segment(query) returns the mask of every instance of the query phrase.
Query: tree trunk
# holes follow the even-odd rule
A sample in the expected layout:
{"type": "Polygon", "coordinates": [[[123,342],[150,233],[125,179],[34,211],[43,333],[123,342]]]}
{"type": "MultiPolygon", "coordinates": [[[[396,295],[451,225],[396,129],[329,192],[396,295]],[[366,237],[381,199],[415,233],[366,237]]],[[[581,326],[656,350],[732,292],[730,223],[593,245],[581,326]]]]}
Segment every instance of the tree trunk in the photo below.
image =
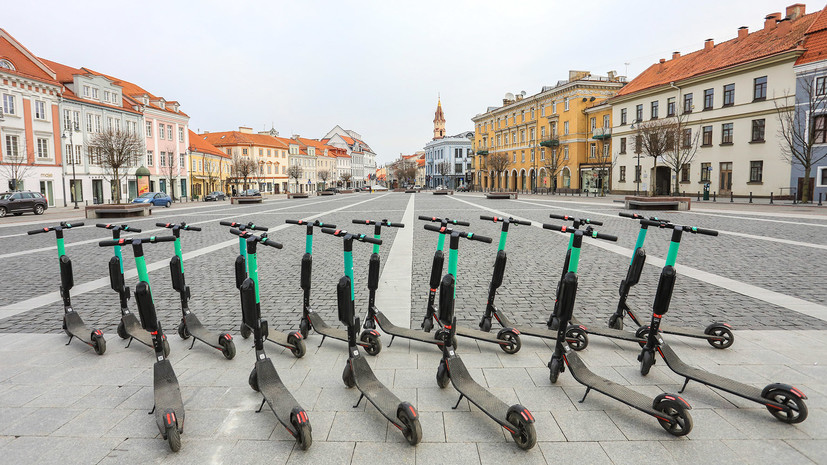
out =
{"type": "Polygon", "coordinates": [[[117,198],[113,199],[115,204],[120,204],[121,195],[120,192],[119,171],[116,167],[113,171],[115,183],[115,191],[116,197],[117,198]]]}
{"type": "Polygon", "coordinates": [[[809,203],[809,181],[812,167],[809,163],[804,166],[804,178],[802,184],[801,195],[801,199],[800,203],[809,203]]]}

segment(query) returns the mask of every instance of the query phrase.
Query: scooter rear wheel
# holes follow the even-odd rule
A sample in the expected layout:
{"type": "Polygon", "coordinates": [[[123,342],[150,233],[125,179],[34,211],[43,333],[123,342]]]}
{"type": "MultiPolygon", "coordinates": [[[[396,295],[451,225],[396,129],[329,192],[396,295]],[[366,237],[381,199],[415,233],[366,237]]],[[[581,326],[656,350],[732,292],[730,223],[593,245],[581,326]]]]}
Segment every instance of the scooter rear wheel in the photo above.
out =
{"type": "Polygon", "coordinates": [[[235,345],[233,341],[223,336],[219,339],[219,343],[222,347],[222,353],[227,360],[232,360],[236,354],[236,349],[235,345]]]}
{"type": "Polygon", "coordinates": [[[500,344],[500,348],[507,354],[512,354],[516,353],[520,350],[521,346],[521,340],[518,334],[514,331],[510,329],[501,330],[497,336],[498,339],[508,342],[508,344],[500,344]]]}
{"type": "Polygon", "coordinates": [[[173,424],[166,427],[166,438],[169,444],[171,451],[176,452],[180,451],[181,443],[180,433],[178,430],[177,425],[173,424]]]}
{"type": "Polygon", "coordinates": [[[299,337],[301,332],[288,333],[287,342],[293,346],[290,349],[292,353],[296,358],[300,358],[304,356],[306,352],[306,346],[303,338],[299,337]]]}
{"type": "Polygon", "coordinates": [[[410,445],[415,446],[421,441],[422,433],[421,425],[418,418],[413,417],[409,411],[401,407],[396,414],[403,426],[402,431],[403,435],[410,445]]]}
{"type": "MultiPolygon", "coordinates": [[[[649,327],[648,325],[646,326],[642,326],[637,329],[635,333],[635,336],[639,339],[644,340],[648,340],[649,331],[649,327]]],[[[642,348],[643,347],[645,346],[645,342],[640,342],[639,340],[639,344],[642,348]]]]}
{"type": "Polygon", "coordinates": [[[515,427],[515,432],[511,433],[512,437],[519,448],[523,450],[529,450],[535,446],[537,440],[536,431],[533,424],[526,421],[517,412],[512,412],[507,416],[507,420],[515,427]]]}
{"type": "Polygon", "coordinates": [[[693,429],[693,421],[691,416],[686,409],[678,406],[672,401],[663,401],[654,408],[669,417],[674,421],[670,422],[658,418],[659,424],[668,432],[673,435],[678,437],[686,435],[693,429]]]}
{"type": "Polygon", "coordinates": [[[808,410],[803,400],[797,396],[786,390],[778,389],[772,389],[764,396],[769,400],[789,407],[790,411],[789,413],[782,410],[778,410],[773,407],[767,406],[767,410],[777,419],[783,422],[791,424],[799,423],[805,420],[808,415],[808,410]]]}
{"type": "Polygon", "coordinates": [[[571,348],[576,351],[584,350],[588,345],[589,342],[587,332],[581,328],[576,326],[571,326],[573,327],[568,328],[565,334],[566,340],[571,348]]]}
{"type": "Polygon", "coordinates": [[[705,328],[704,334],[716,337],[707,339],[708,343],[713,347],[717,349],[725,349],[730,347],[734,342],[734,335],[728,327],[722,324],[714,323],[705,328]]]}
{"type": "Polygon", "coordinates": [[[309,422],[299,424],[294,415],[291,415],[291,422],[293,426],[296,430],[296,439],[298,447],[302,450],[308,450],[312,444],[312,435],[311,433],[312,429],[309,422]]]}
{"type": "Polygon", "coordinates": [[[101,355],[105,354],[106,348],[106,341],[102,335],[93,335],[92,340],[93,338],[93,347],[96,354],[101,355]]]}
{"type": "Polygon", "coordinates": [[[369,355],[373,356],[377,355],[381,352],[382,346],[381,341],[378,336],[370,332],[363,332],[360,337],[360,341],[366,345],[362,346],[366,349],[365,350],[369,355]]]}

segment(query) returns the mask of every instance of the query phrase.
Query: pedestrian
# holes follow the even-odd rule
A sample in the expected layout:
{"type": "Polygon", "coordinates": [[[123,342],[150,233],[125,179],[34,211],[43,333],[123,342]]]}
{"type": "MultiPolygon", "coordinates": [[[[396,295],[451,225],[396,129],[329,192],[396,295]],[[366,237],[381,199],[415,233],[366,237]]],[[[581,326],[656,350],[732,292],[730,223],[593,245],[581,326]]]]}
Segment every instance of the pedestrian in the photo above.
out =
{"type": "Polygon", "coordinates": [[[237,191],[235,186],[233,186],[232,189],[232,196],[235,197],[237,196],[237,191]]]}

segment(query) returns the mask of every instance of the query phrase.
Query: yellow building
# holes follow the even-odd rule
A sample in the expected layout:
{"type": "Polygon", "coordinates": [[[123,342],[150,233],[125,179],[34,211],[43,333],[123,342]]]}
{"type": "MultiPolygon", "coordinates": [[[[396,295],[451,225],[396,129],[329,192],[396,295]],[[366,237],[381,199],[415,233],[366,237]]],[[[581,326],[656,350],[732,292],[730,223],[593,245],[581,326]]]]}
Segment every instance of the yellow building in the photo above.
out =
{"type": "Polygon", "coordinates": [[[208,142],[205,135],[200,136],[189,130],[189,154],[192,165],[190,169],[190,184],[192,188],[192,195],[202,198],[207,194],[214,191],[226,191],[225,184],[230,174],[231,157],[208,142]]]}
{"type": "MultiPolygon", "coordinates": [[[[247,178],[248,188],[255,188],[263,192],[278,193],[287,191],[288,178],[287,174],[288,160],[289,139],[280,138],[275,130],[254,133],[251,127],[239,127],[239,131],[211,132],[204,132],[201,137],[206,137],[206,141],[232,157],[251,157],[259,166],[259,172],[247,178]]],[[[234,178],[229,181],[239,189],[242,189],[244,180],[240,178],[234,178]]]]}
{"type": "Polygon", "coordinates": [[[607,184],[597,173],[611,170],[600,157],[603,153],[611,154],[611,112],[608,105],[600,105],[625,85],[625,79],[610,72],[608,76],[594,76],[586,71],[570,71],[568,80],[560,81],[554,86],[544,86],[541,92],[532,96],[506,94],[501,107],[489,107],[485,112],[472,118],[475,124],[474,148],[476,155],[474,159],[475,184],[482,189],[524,190],[562,188],[578,189],[587,187],[594,188],[607,184]]]}

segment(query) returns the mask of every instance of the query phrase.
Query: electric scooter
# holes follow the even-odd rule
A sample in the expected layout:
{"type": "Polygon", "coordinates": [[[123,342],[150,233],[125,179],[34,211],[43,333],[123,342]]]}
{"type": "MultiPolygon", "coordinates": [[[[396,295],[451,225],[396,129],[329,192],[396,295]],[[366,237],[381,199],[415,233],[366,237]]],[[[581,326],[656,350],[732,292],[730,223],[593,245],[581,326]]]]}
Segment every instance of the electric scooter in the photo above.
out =
{"type": "MultiPolygon", "coordinates": [[[[509,354],[517,353],[521,347],[520,332],[512,327],[506,327],[499,331],[496,337],[491,336],[488,332],[467,328],[455,328],[452,334],[485,342],[497,344],[503,351],[509,354]]],[[[427,313],[423,325],[431,321],[431,326],[427,328],[423,327],[427,333],[432,327],[434,307],[433,302],[436,291],[436,286],[439,281],[444,262],[442,253],[445,243],[444,236],[440,235],[432,266],[427,313]]],[[[446,227],[450,220],[424,216],[419,216],[419,219],[434,222],[440,222],[442,227],[446,227]]],[[[441,332],[447,332],[446,328],[441,327],[434,336],[438,340],[442,340],[441,332]]],[[[454,347],[456,347],[456,341],[453,341],[454,347]]],[[[454,222],[459,225],[462,222],[454,222]]]]}
{"type": "Polygon", "coordinates": [[[179,293],[182,311],[182,318],[177,329],[179,336],[186,341],[192,335],[193,339],[190,349],[191,351],[197,339],[209,346],[222,352],[226,359],[230,360],[236,355],[236,349],[232,337],[229,333],[215,334],[203,325],[194,313],[189,309],[188,301],[191,297],[190,287],[186,285],[180,236],[180,231],[201,231],[201,228],[187,225],[184,221],[179,224],[169,223],[156,223],[156,226],[171,229],[174,237],[175,254],[170,261],[170,274],[173,288],[179,293]]]}
{"type": "Polygon", "coordinates": [[[574,309],[578,281],[577,276],[581,246],[583,237],[589,237],[615,242],[617,237],[593,231],[588,234],[575,228],[545,224],[543,228],[571,233],[573,238],[572,246],[567,253],[570,257],[567,271],[560,284],[557,310],[560,321],[554,352],[548,365],[550,370],[550,381],[555,384],[567,365],[573,377],[587,388],[583,397],[579,402],[584,402],[589,392],[593,389],[642,412],[655,417],[665,430],[675,436],[684,436],[692,430],[692,418],[688,411],[692,408],[685,400],[675,394],[663,393],[653,399],[629,388],[606,379],[592,372],[566,342],[565,334],[574,309]]]}
{"type": "MultiPolygon", "coordinates": [[[[265,334],[265,339],[278,345],[289,349],[296,358],[300,358],[304,356],[306,352],[306,346],[303,337],[296,337],[296,334],[302,335],[299,333],[286,333],[279,331],[275,331],[271,334],[265,334]]],[[[244,280],[248,277],[247,252],[247,248],[245,239],[239,236],[239,254],[234,263],[235,271],[236,286],[240,291],[244,280]]],[[[228,226],[242,232],[255,230],[267,232],[268,228],[256,225],[251,222],[246,224],[235,222],[220,221],[220,225],[228,226]]],[[[251,335],[252,330],[245,325],[243,321],[240,326],[241,335],[245,339],[251,335]]]]}
{"type": "MultiPolygon", "coordinates": [[[[628,314],[631,319],[638,327],[635,335],[645,340],[648,332],[648,327],[642,325],[626,302],[630,287],[638,282],[646,257],[643,247],[648,226],[641,222],[639,233],[626,279],[621,282],[620,291],[620,299],[616,309],[609,319],[609,328],[618,329],[623,329],[623,322],[624,314],[628,314]]],[[[724,323],[716,322],[708,325],[703,332],[678,326],[664,325],[659,328],[662,333],[695,338],[706,339],[711,346],[718,349],[726,349],[734,343],[734,336],[731,325],[724,323]]],[[[620,212],[618,216],[636,219],[645,219],[642,215],[620,212]]],[[[670,222],[659,218],[649,218],[649,221],[670,222]]]]}
{"type": "MultiPolygon", "coordinates": [[[[267,321],[261,319],[259,283],[256,250],[257,243],[279,249],[283,248],[282,244],[267,238],[265,233],[260,236],[255,236],[249,231],[243,231],[234,228],[229,231],[245,241],[246,249],[247,276],[240,287],[241,293],[243,323],[253,332],[256,361],[247,381],[252,389],[262,394],[263,399],[257,413],[261,411],[266,402],[277,419],[296,440],[300,449],[306,450],[312,445],[312,428],[307,413],[296,400],[281,380],[271,360],[264,351],[264,342],[268,332],[267,321]]],[[[289,337],[301,340],[301,333],[295,332],[289,337]]]]}
{"type": "Polygon", "coordinates": [[[161,324],[157,317],[149,280],[148,272],[144,255],[143,243],[173,242],[175,238],[171,236],[165,237],[152,236],[147,238],[134,238],[100,241],[99,246],[122,246],[131,243],[134,254],[139,281],[135,289],[135,296],[140,317],[143,328],[152,335],[156,360],[153,371],[154,401],[153,409],[148,413],[155,414],[156,424],[164,440],[168,441],[171,451],[176,452],[181,448],[181,440],[180,435],[184,429],[185,412],[179,384],[176,375],[170,362],[164,354],[163,342],[165,340],[161,324]]]}
{"type": "MultiPolygon", "coordinates": [[[[444,251],[445,241],[444,237],[440,235],[437,249],[434,255],[429,281],[429,291],[426,315],[421,324],[421,328],[426,332],[430,332],[433,328],[436,311],[436,292],[441,280],[444,261],[444,251]]],[[[471,226],[468,221],[452,220],[446,217],[442,218],[434,217],[430,217],[421,215],[417,218],[421,220],[439,223],[443,227],[450,226],[471,226]]]]}
{"type": "Polygon", "coordinates": [[[357,387],[360,392],[360,396],[354,408],[358,407],[364,397],[389,421],[400,430],[407,441],[414,446],[421,442],[422,432],[417,411],[411,403],[401,401],[398,397],[376,378],[365,357],[361,354],[357,342],[357,332],[360,326],[359,318],[355,316],[355,296],[353,284],[353,260],[352,255],[353,241],[368,242],[377,246],[382,244],[381,239],[368,237],[363,234],[353,234],[346,231],[327,228],[322,228],[321,232],[343,238],[344,246],[344,262],[345,274],[339,281],[337,289],[338,318],[347,327],[349,356],[343,374],[343,381],[347,388],[357,387]]]}
{"type": "Polygon", "coordinates": [[[459,240],[461,238],[488,243],[493,242],[490,238],[467,232],[456,231],[451,228],[426,224],[424,229],[450,236],[449,271],[441,280],[438,316],[439,322],[446,331],[441,332],[440,336],[443,340],[442,355],[437,372],[436,379],[440,388],[445,388],[450,382],[461,395],[453,409],[457,408],[462,399],[466,398],[478,408],[510,433],[518,447],[525,450],[531,449],[536,443],[535,420],[530,411],[522,405],[517,404],[509,406],[474,380],[458,354],[453,343],[456,321],[454,311],[459,240]]]}
{"type": "MultiPolygon", "coordinates": [[[[320,348],[327,337],[348,343],[348,334],[346,330],[329,326],[319,314],[313,310],[310,304],[310,293],[312,285],[312,263],[313,231],[314,227],[335,229],[336,225],[324,223],[317,220],[313,221],[301,220],[286,220],[286,224],[306,225],[306,250],[301,262],[301,285],[303,293],[302,316],[300,323],[300,330],[306,338],[311,328],[323,336],[319,344],[320,348]]],[[[382,347],[379,333],[375,331],[369,331],[362,334],[358,343],[370,355],[376,355],[380,352],[382,347]]]]}
{"type": "Polygon", "coordinates": [[[97,355],[104,355],[106,348],[106,342],[102,332],[98,329],[88,327],[74,309],[71,304],[71,297],[70,292],[74,284],[72,264],[71,260],[65,253],[63,230],[84,226],[82,222],[73,224],[62,222],[57,226],[49,227],[28,231],[28,235],[32,235],[54,231],[56,238],[59,261],[61,283],[60,292],[63,302],[64,312],[62,328],[69,337],[68,346],[74,337],[92,348],[97,355]]]}
{"type": "Polygon", "coordinates": [[[680,391],[682,394],[690,380],[715,388],[763,405],[777,419],[786,423],[800,423],[807,418],[808,412],[805,402],[807,398],[802,391],[788,384],[772,383],[761,389],[732,380],[691,366],[682,361],[664,340],[659,330],[662,317],[668,312],[676,278],[675,266],[683,232],[713,236],[718,236],[717,231],[688,226],[660,223],[642,219],[650,226],[672,229],[671,241],[665,265],[661,273],[654,301],[650,329],[647,335],[647,341],[638,357],[641,374],[646,376],[655,362],[655,351],[660,355],[672,371],[686,379],[680,391]]]}
{"type": "MultiPolygon", "coordinates": [[[[129,339],[126,348],[130,347],[132,341],[136,340],[149,348],[153,348],[153,336],[143,328],[137,316],[128,309],[128,301],[131,297],[130,288],[125,285],[123,266],[123,258],[120,245],[114,245],[115,253],[109,262],[110,287],[119,294],[121,313],[121,320],[117,327],[117,334],[122,339],[129,339]]],[[[112,240],[118,240],[122,231],[140,233],[141,229],[131,227],[127,225],[103,224],[96,224],[96,227],[112,230],[112,240]]],[[[168,342],[165,337],[162,344],[165,357],[169,356],[170,350],[168,342]]]]}

